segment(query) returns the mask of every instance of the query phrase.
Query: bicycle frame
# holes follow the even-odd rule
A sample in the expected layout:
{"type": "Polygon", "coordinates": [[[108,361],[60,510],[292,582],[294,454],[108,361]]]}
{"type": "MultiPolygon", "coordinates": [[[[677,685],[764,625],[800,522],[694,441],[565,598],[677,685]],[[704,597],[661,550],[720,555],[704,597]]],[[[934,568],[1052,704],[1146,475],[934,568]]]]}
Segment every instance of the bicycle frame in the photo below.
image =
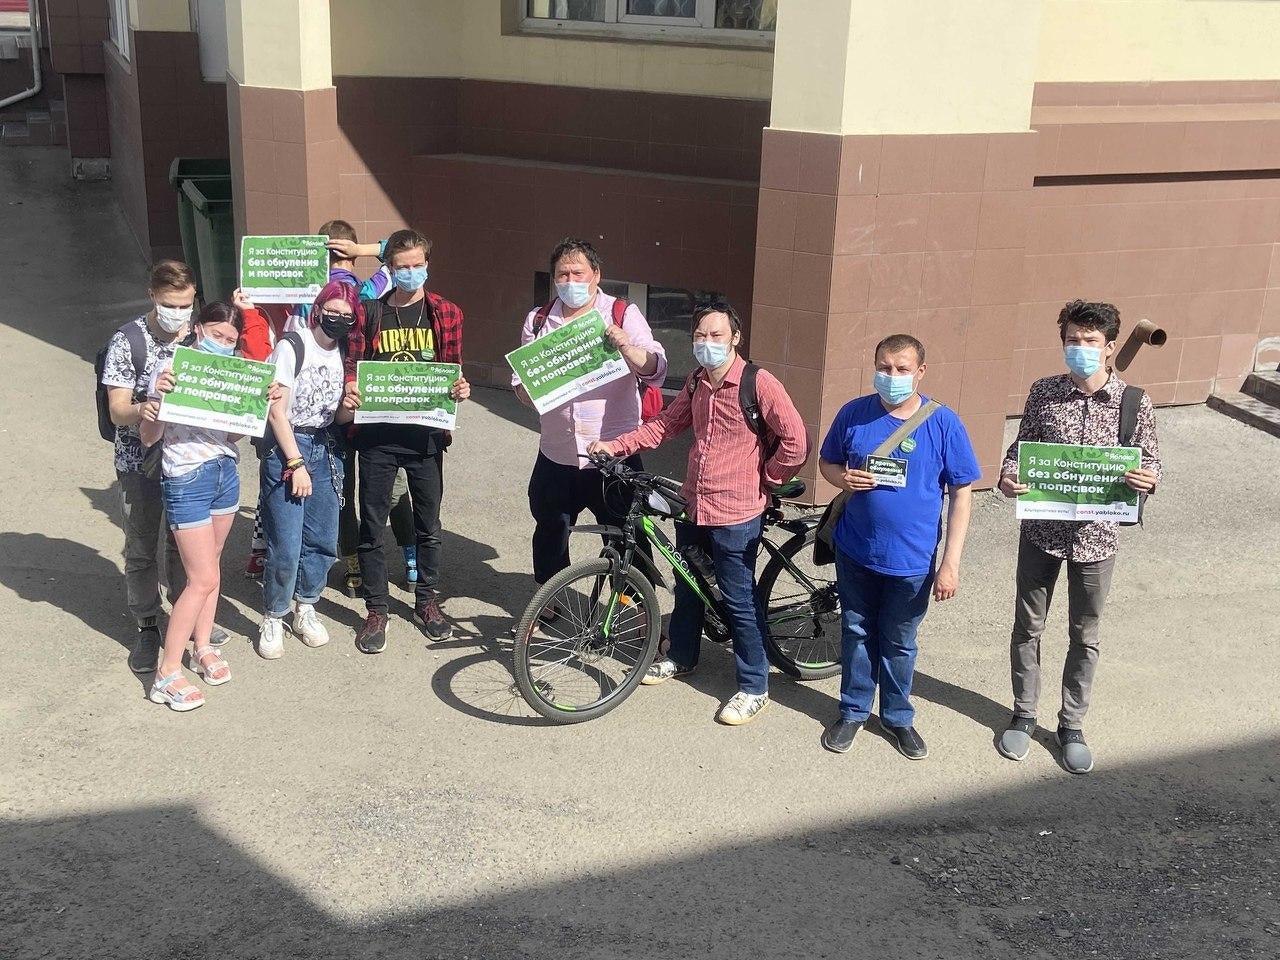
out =
{"type": "MultiPolygon", "coordinates": [[[[642,541],[647,541],[715,618],[710,633],[727,632],[727,613],[702,574],[690,565],[653,517],[642,511],[647,491],[636,488],[624,528],[601,526],[573,526],[573,532],[601,534],[607,540],[600,556],[612,561],[614,569],[611,599],[601,626],[602,635],[606,640],[611,634],[623,580],[632,564],[636,563],[655,586],[665,586],[666,582],[657,564],[636,549],[642,541]]],[[[786,530],[794,535],[804,534],[819,522],[816,516],[786,521],[775,507],[771,507],[766,513],[763,532],[775,527],[786,530]]],[[[776,543],[762,535],[761,546],[771,558],[778,559],[800,583],[814,589],[807,576],[785,557],[776,543]]],[[[771,623],[786,619],[785,615],[770,619],[771,623]]]]}

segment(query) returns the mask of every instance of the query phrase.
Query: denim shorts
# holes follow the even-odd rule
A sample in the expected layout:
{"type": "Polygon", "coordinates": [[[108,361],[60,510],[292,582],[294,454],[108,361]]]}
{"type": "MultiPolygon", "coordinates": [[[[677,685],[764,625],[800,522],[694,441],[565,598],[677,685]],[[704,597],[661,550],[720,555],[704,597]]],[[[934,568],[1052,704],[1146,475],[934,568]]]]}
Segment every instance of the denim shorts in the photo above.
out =
{"type": "Polygon", "coordinates": [[[176,477],[165,476],[162,481],[163,498],[170,528],[174,530],[187,529],[211,524],[213,516],[234,514],[239,508],[239,480],[236,460],[228,456],[220,456],[203,464],[197,468],[176,477]]]}

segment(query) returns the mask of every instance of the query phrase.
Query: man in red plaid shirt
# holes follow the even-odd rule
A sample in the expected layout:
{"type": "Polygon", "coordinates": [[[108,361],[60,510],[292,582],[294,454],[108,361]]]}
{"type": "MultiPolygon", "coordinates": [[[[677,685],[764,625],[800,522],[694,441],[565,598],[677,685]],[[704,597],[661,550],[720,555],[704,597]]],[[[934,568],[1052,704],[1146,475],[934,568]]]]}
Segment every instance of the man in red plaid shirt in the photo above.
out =
{"type": "MultiPolygon", "coordinates": [[[[366,654],[381,653],[386,647],[388,596],[387,571],[382,539],[390,508],[391,492],[398,470],[405,470],[413,512],[419,575],[415,590],[414,622],[430,640],[441,641],[452,636],[452,628],[440,609],[438,593],[441,554],[440,509],[443,492],[443,456],[452,439],[449,431],[413,424],[371,423],[355,428],[351,443],[358,453],[360,535],[357,549],[368,618],[356,637],[356,647],[366,654]]],[[[462,364],[462,310],[452,302],[426,289],[431,242],[415,230],[400,230],[389,236],[383,253],[394,287],[380,299],[364,301],[366,323],[348,337],[347,391],[359,400],[354,367],[359,360],[462,364]]],[[[468,399],[471,387],[463,377],[451,388],[454,400],[468,399]]]]}
{"type": "MultiPolygon", "coordinates": [[[[595,441],[588,450],[622,457],[652,448],[692,427],[694,435],[683,491],[688,504],[687,521],[677,524],[677,547],[683,551],[696,548],[710,555],[730,623],[739,691],[721,707],[716,720],[729,726],[750,722],[768,703],[768,667],[763,638],[767,627],[756,590],[755,572],[768,489],[789,482],[806,462],[810,443],[801,417],[781,383],[765,369],[756,372],[756,396],[762,426],[759,435],[748,425],[738,394],[747,362],[737,352],[742,326],[732,305],[716,296],[698,304],[693,311],[693,351],[700,367],[674,401],[659,416],[610,442],[595,441]]],[[[668,655],[652,664],[642,682],[650,686],[691,672],[698,663],[705,608],[690,588],[677,578],[668,655]]]]}

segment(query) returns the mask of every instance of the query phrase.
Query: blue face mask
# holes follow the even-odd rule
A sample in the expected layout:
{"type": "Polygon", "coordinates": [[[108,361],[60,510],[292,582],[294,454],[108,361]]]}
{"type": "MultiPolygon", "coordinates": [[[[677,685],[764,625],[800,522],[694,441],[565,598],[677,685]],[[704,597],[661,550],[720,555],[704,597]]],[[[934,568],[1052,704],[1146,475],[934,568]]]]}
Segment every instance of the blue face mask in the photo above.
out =
{"type": "Polygon", "coordinates": [[[1088,378],[1098,371],[1102,364],[1102,349],[1081,345],[1066,345],[1064,351],[1066,367],[1073,373],[1082,378],[1088,378]]]}
{"type": "Polygon", "coordinates": [[[424,286],[428,278],[428,267],[424,265],[419,267],[404,267],[392,271],[392,278],[395,285],[399,290],[408,293],[415,292],[424,286]]]}
{"type": "Polygon", "coordinates": [[[205,334],[200,341],[199,346],[202,351],[224,356],[233,356],[235,352],[235,347],[226,345],[214,340],[205,334]]]}
{"type": "Polygon", "coordinates": [[[696,361],[707,370],[714,370],[725,364],[731,355],[732,349],[731,345],[707,341],[696,341],[693,345],[693,351],[696,361]]]}
{"type": "Polygon", "coordinates": [[[590,283],[579,281],[570,281],[562,283],[557,282],[555,285],[557,297],[567,306],[575,310],[585,305],[590,298],[590,283]]]}
{"type": "Polygon", "coordinates": [[[915,391],[915,378],[913,374],[893,375],[881,371],[877,371],[874,376],[873,383],[876,391],[884,402],[892,406],[898,406],[910,398],[915,391]]]}

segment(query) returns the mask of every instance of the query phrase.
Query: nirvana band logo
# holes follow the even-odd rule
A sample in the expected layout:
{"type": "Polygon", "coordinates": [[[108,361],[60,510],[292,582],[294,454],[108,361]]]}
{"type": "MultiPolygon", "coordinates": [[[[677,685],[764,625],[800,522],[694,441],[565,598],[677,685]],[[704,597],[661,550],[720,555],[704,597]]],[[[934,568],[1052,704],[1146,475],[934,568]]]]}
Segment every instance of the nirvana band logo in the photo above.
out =
{"type": "Polygon", "coordinates": [[[434,339],[430,328],[411,327],[382,329],[379,333],[379,340],[376,352],[381,355],[390,355],[389,359],[394,362],[414,362],[420,360],[430,360],[434,358],[434,339]]]}

